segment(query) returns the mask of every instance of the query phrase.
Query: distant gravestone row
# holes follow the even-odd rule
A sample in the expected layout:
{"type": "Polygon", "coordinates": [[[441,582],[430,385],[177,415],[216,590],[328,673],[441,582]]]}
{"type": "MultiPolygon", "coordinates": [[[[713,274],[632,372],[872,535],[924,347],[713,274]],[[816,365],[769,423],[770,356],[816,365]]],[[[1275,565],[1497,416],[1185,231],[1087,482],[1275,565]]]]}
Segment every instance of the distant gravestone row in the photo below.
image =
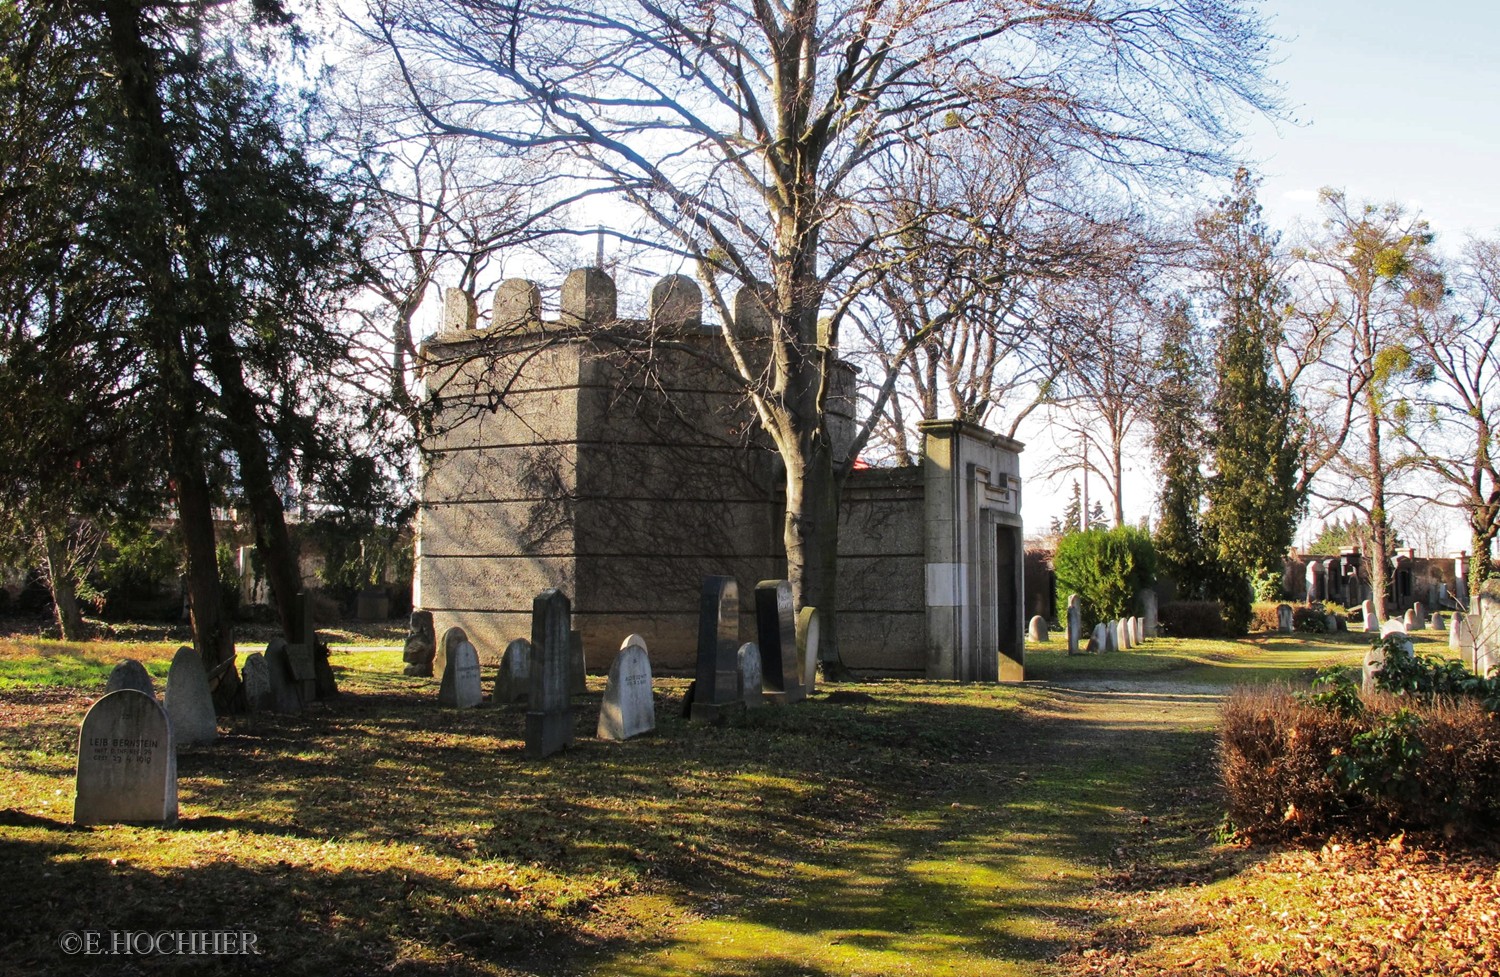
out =
{"type": "Polygon", "coordinates": [[[1083,631],[1081,601],[1078,594],[1069,594],[1066,617],[1068,651],[1069,655],[1109,653],[1135,648],[1158,635],[1157,606],[1154,591],[1147,589],[1137,595],[1139,603],[1147,613],[1111,621],[1099,621],[1086,637],[1083,631]]]}

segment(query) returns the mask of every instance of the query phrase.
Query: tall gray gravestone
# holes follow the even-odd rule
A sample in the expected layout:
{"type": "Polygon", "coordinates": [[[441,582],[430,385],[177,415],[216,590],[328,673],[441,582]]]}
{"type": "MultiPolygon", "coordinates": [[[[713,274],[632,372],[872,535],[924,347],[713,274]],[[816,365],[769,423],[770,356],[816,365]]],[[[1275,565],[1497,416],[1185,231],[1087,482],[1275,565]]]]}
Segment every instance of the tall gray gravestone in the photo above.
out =
{"type": "Polygon", "coordinates": [[[779,704],[795,702],[805,697],[797,649],[797,624],[791,584],[784,580],[759,581],[755,590],[757,644],[760,652],[765,694],[768,701],[779,704]]]}
{"type": "Polygon", "coordinates": [[[107,694],[94,703],[83,720],[79,734],[74,823],[81,825],[117,823],[174,824],[178,816],[175,747],[170,720],[164,708],[151,696],[133,689],[125,689],[107,694]]]}
{"type": "Polygon", "coordinates": [[[1362,628],[1365,633],[1374,633],[1379,630],[1379,626],[1376,615],[1374,601],[1370,599],[1365,599],[1362,604],[1363,623],[1362,628]]]}
{"type": "Polygon", "coordinates": [[[438,645],[433,665],[433,676],[441,680],[444,671],[450,658],[459,645],[468,641],[467,635],[463,628],[456,626],[452,626],[445,630],[438,645]]]}
{"type": "Polygon", "coordinates": [[[272,709],[280,713],[297,713],[301,711],[303,703],[299,685],[293,675],[288,653],[288,646],[284,639],[276,638],[269,644],[265,653],[265,660],[268,670],[271,691],[272,709]]]}
{"type": "Polygon", "coordinates": [[[1143,628],[1143,637],[1148,639],[1159,637],[1159,611],[1157,594],[1154,588],[1145,588],[1138,594],[1142,608],[1143,628]]]}
{"type": "Polygon", "coordinates": [[[1123,619],[1115,621],[1115,642],[1117,650],[1122,651],[1129,650],[1131,646],[1130,642],[1127,622],[1123,619]]]}
{"type": "Polygon", "coordinates": [[[547,589],[534,599],[531,642],[532,654],[528,708],[525,717],[525,753],[532,757],[546,757],[572,745],[574,741],[574,714],[570,701],[570,630],[571,606],[568,597],[557,589],[547,589]]]}
{"type": "Polygon", "coordinates": [[[211,743],[217,738],[216,713],[206,673],[199,656],[193,648],[183,646],[175,654],[169,670],[163,704],[171,720],[175,744],[179,746],[211,743]]]}
{"type": "Polygon", "coordinates": [[[1091,650],[1095,653],[1102,653],[1108,651],[1110,643],[1108,634],[1109,628],[1107,622],[1098,622],[1094,629],[1091,644],[1091,650]]]}
{"type": "Polygon", "coordinates": [[[248,655],[241,669],[241,675],[248,712],[253,713],[272,711],[276,705],[272,691],[270,673],[266,659],[260,652],[248,655]]]}
{"type": "Polygon", "coordinates": [[[481,668],[477,651],[471,643],[465,640],[458,643],[449,653],[440,684],[438,698],[439,705],[451,708],[473,708],[479,706],[482,700],[481,668]]]}
{"type": "MultiPolygon", "coordinates": [[[[304,592],[295,596],[300,629],[296,641],[286,645],[287,659],[302,702],[307,703],[335,694],[336,689],[320,688],[319,661],[316,632],[311,610],[311,603],[304,592]]],[[[324,682],[332,684],[331,672],[322,677],[324,682]]]]}
{"type": "Polygon", "coordinates": [[[1293,613],[1292,609],[1288,604],[1282,603],[1277,606],[1278,631],[1281,633],[1291,633],[1293,629],[1293,613]]]}
{"type": "Polygon", "coordinates": [[[112,670],[106,682],[105,694],[127,689],[137,691],[155,698],[154,683],[142,663],[133,659],[122,659],[112,670]]]}
{"type": "Polygon", "coordinates": [[[700,599],[696,673],[691,719],[717,723],[743,712],[743,701],[739,696],[738,643],[738,594],[736,581],[731,577],[711,576],[704,578],[700,599]]]}
{"type": "Polygon", "coordinates": [[[596,734],[599,739],[621,741],[655,730],[655,708],[650,663],[644,639],[633,634],[626,638],[608,673],[596,734]]]}
{"type": "Polygon", "coordinates": [[[578,695],[585,694],[587,690],[586,679],[586,666],[585,653],[582,641],[581,632],[577,630],[569,630],[569,695],[578,695]]]}
{"type": "Polygon", "coordinates": [[[1487,677],[1491,669],[1500,666],[1500,578],[1491,578],[1481,585],[1476,601],[1479,619],[1477,629],[1471,625],[1473,637],[1472,668],[1478,676],[1487,677]]]}
{"type": "Polygon", "coordinates": [[[1427,608],[1423,602],[1417,600],[1410,611],[1413,617],[1413,626],[1408,630],[1425,630],[1427,627],[1427,608]]]}
{"type": "Polygon", "coordinates": [[[758,708],[766,705],[763,689],[763,673],[759,649],[755,643],[744,643],[738,648],[737,655],[738,685],[741,698],[747,708],[758,708]]]}
{"type": "Polygon", "coordinates": [[[815,691],[820,647],[820,619],[816,607],[804,607],[798,614],[796,627],[798,655],[802,665],[802,675],[804,694],[809,696],[815,691]]]}
{"type": "Polygon", "coordinates": [[[1067,606],[1066,618],[1067,640],[1068,654],[1075,655],[1079,653],[1082,639],[1081,609],[1079,595],[1075,593],[1069,595],[1067,606]]]}
{"type": "Polygon", "coordinates": [[[493,701],[497,704],[512,704],[526,701],[529,694],[531,647],[530,642],[525,639],[515,639],[508,644],[502,655],[496,680],[493,701]]]}

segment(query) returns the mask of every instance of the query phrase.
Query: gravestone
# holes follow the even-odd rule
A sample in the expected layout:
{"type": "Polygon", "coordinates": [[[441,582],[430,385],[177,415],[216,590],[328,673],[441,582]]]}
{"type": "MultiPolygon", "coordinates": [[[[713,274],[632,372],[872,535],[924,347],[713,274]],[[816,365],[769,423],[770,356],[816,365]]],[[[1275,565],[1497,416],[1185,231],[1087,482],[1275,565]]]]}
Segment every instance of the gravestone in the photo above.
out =
{"type": "Polygon", "coordinates": [[[1459,651],[1460,657],[1464,662],[1472,670],[1474,666],[1474,638],[1471,616],[1456,614],[1450,634],[1450,648],[1459,651]]]}
{"type": "Polygon", "coordinates": [[[568,662],[569,672],[569,695],[579,695],[587,693],[585,655],[580,630],[569,630],[569,658],[568,662]]]}
{"type": "Polygon", "coordinates": [[[755,590],[757,642],[760,653],[765,696],[768,701],[778,704],[795,702],[805,697],[797,653],[797,623],[791,584],[784,580],[759,581],[755,590]]]}
{"type": "Polygon", "coordinates": [[[1047,622],[1040,616],[1035,616],[1029,621],[1028,632],[1028,640],[1035,643],[1043,642],[1047,640],[1047,622]]]}
{"type": "Polygon", "coordinates": [[[1293,629],[1293,614],[1292,609],[1288,604],[1282,603],[1277,606],[1278,630],[1281,633],[1290,633],[1293,629]]]}
{"type": "Polygon", "coordinates": [[[599,739],[621,741],[655,730],[655,710],[650,663],[644,639],[633,634],[626,638],[608,673],[596,733],[599,739]]]}
{"type": "Polygon", "coordinates": [[[1340,619],[1335,613],[1327,613],[1324,617],[1326,632],[1330,634],[1337,633],[1340,629],[1340,619]]]}
{"type": "Polygon", "coordinates": [[[1363,660],[1361,690],[1363,694],[1369,695],[1376,691],[1375,683],[1377,674],[1384,668],[1385,656],[1383,648],[1376,646],[1367,651],[1363,660]]]}
{"type": "Polygon", "coordinates": [[[508,644],[502,655],[494,689],[493,702],[497,704],[512,704],[526,701],[529,693],[531,648],[530,642],[525,639],[515,639],[508,644]]]}
{"type": "Polygon", "coordinates": [[[1417,629],[1417,620],[1416,615],[1413,609],[1408,609],[1402,617],[1402,621],[1405,631],[1409,633],[1417,629]]]}
{"type": "Polygon", "coordinates": [[[1131,649],[1128,624],[1123,618],[1115,622],[1115,643],[1117,650],[1124,651],[1131,649]]]}
{"type": "Polygon", "coordinates": [[[178,746],[211,743],[217,738],[216,714],[206,672],[198,655],[191,647],[180,647],[174,656],[169,670],[164,700],[164,706],[171,720],[174,742],[178,746]]]}
{"type": "Polygon", "coordinates": [[[316,630],[311,611],[311,603],[305,593],[298,593],[294,599],[298,624],[298,635],[296,641],[288,643],[286,650],[292,674],[298,685],[298,691],[304,703],[331,697],[337,693],[331,671],[323,657],[317,641],[316,630]]]}
{"type": "Polygon", "coordinates": [[[1112,653],[1118,651],[1117,634],[1115,623],[1111,621],[1103,623],[1104,633],[1104,642],[1102,648],[1105,653],[1112,653]]]}
{"type": "Polygon", "coordinates": [[[805,607],[798,613],[796,630],[798,654],[802,664],[802,680],[805,695],[811,695],[816,689],[817,668],[820,636],[820,625],[818,611],[813,607],[805,607]]]}
{"type": "Polygon", "coordinates": [[[1107,623],[1103,622],[1098,622],[1094,628],[1090,645],[1090,651],[1094,653],[1102,653],[1109,650],[1108,627],[1107,623]]]}
{"type": "Polygon", "coordinates": [[[1430,621],[1430,627],[1435,630],[1442,631],[1447,631],[1447,622],[1442,611],[1437,611],[1432,614],[1430,621]]]}
{"type": "Polygon", "coordinates": [[[757,708],[766,705],[763,690],[763,679],[762,666],[759,649],[755,643],[746,643],[741,645],[737,652],[737,665],[740,696],[747,708],[757,708]]]}
{"type": "Polygon", "coordinates": [[[369,586],[361,589],[356,596],[356,618],[363,622],[378,622],[387,620],[390,615],[390,598],[386,588],[379,586],[369,586]]]}
{"type": "Polygon", "coordinates": [[[1079,596],[1075,593],[1069,595],[1067,607],[1066,619],[1068,654],[1075,655],[1079,653],[1079,645],[1082,637],[1081,609],[1079,596]]]}
{"type": "Polygon", "coordinates": [[[1389,619],[1380,626],[1379,634],[1382,638],[1393,633],[1399,633],[1403,634],[1407,633],[1405,624],[1403,621],[1395,619],[1389,619]]]}
{"type": "Polygon", "coordinates": [[[411,613],[409,621],[409,632],[403,651],[403,659],[406,663],[404,675],[429,678],[433,673],[433,661],[436,654],[436,641],[432,611],[415,610],[411,613]]]}
{"type": "Polygon", "coordinates": [[[1487,677],[1492,669],[1500,665],[1500,578],[1491,578],[1482,584],[1476,599],[1478,623],[1477,627],[1470,623],[1473,639],[1472,668],[1478,676],[1487,677]]]}
{"type": "Polygon", "coordinates": [[[1148,639],[1159,637],[1158,599],[1154,588],[1147,588],[1140,591],[1139,595],[1142,611],[1144,637],[1148,639]]]}
{"type": "Polygon", "coordinates": [[[441,679],[448,662],[459,645],[468,641],[467,635],[463,628],[454,625],[445,631],[439,644],[433,665],[433,676],[441,679]]]}
{"type": "Polygon", "coordinates": [[[743,712],[743,700],[740,696],[738,658],[738,594],[736,581],[732,577],[710,576],[704,578],[700,599],[696,673],[691,719],[718,723],[743,712]]]}
{"type": "Polygon", "coordinates": [[[1363,624],[1363,631],[1367,633],[1373,633],[1379,630],[1379,626],[1376,616],[1374,603],[1372,599],[1367,599],[1362,602],[1363,624]]]}
{"type": "Polygon", "coordinates": [[[154,684],[149,674],[139,661],[132,659],[122,659],[112,670],[106,682],[105,694],[127,689],[137,691],[155,698],[154,684]]]}
{"type": "Polygon", "coordinates": [[[268,645],[265,655],[271,693],[272,710],[279,713],[297,713],[302,710],[303,704],[299,686],[293,675],[288,653],[288,646],[284,639],[276,638],[268,645]]]}
{"type": "Polygon", "coordinates": [[[556,589],[547,589],[534,599],[531,642],[532,654],[528,708],[525,719],[525,751],[528,756],[545,757],[572,745],[574,738],[574,715],[570,700],[570,631],[571,607],[568,597],[556,589]]]}
{"type": "Polygon", "coordinates": [[[1146,635],[1145,636],[1144,620],[1141,616],[1133,618],[1134,624],[1134,628],[1133,632],[1135,645],[1139,645],[1144,643],[1146,635]]]}
{"type": "Polygon", "coordinates": [[[269,670],[265,657],[260,652],[248,655],[241,669],[241,675],[248,712],[253,713],[272,711],[275,705],[269,670]]]}
{"type": "Polygon", "coordinates": [[[79,733],[74,822],[80,825],[117,823],[174,824],[178,816],[175,746],[168,715],[152,696],[133,689],[124,689],[104,695],[89,708],[79,733]]]}
{"type": "Polygon", "coordinates": [[[440,683],[438,698],[439,705],[451,708],[471,708],[479,706],[482,701],[482,686],[480,662],[477,651],[471,643],[464,639],[450,650],[440,683]]]}
{"type": "Polygon", "coordinates": [[[1414,603],[1410,612],[1414,620],[1414,627],[1408,630],[1425,630],[1427,627],[1427,609],[1423,602],[1419,601],[1414,603]]]}

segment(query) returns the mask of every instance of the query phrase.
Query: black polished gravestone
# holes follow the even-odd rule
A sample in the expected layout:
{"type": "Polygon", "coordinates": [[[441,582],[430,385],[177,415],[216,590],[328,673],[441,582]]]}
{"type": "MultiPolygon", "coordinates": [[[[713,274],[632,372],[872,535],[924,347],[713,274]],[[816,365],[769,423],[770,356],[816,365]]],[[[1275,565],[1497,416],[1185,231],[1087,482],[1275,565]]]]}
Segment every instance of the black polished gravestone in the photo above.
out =
{"type": "Polygon", "coordinates": [[[702,585],[696,671],[690,719],[711,722],[722,722],[743,715],[745,708],[739,689],[738,650],[739,601],[736,581],[732,577],[711,576],[705,577],[702,585]]]}
{"type": "Polygon", "coordinates": [[[801,664],[797,653],[796,618],[791,585],[785,579],[758,582],[755,593],[757,636],[766,700],[776,704],[794,703],[805,698],[806,691],[801,676],[801,664]]]}
{"type": "Polygon", "coordinates": [[[530,684],[525,722],[525,754],[532,757],[545,757],[572,745],[574,741],[574,714],[570,701],[570,622],[571,608],[568,596],[555,589],[547,589],[534,599],[531,643],[530,684]]]}

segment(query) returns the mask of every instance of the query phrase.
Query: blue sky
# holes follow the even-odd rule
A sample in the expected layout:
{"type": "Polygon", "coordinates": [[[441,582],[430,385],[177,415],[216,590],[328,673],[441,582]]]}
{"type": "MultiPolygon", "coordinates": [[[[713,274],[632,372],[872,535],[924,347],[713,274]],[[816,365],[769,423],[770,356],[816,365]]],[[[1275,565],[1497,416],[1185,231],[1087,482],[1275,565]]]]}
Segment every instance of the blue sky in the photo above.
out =
{"type": "Polygon", "coordinates": [[[1272,223],[1285,228],[1298,219],[1316,220],[1316,192],[1322,185],[1344,188],[1351,200],[1400,201],[1425,214],[1446,250],[1456,251],[1466,234],[1492,236],[1500,230],[1500,5],[1462,0],[1429,0],[1425,3],[1343,0],[1270,0],[1261,7],[1281,41],[1275,46],[1282,60],[1272,73],[1283,85],[1295,124],[1255,121],[1249,127],[1244,151],[1264,177],[1261,200],[1272,223]]]}

